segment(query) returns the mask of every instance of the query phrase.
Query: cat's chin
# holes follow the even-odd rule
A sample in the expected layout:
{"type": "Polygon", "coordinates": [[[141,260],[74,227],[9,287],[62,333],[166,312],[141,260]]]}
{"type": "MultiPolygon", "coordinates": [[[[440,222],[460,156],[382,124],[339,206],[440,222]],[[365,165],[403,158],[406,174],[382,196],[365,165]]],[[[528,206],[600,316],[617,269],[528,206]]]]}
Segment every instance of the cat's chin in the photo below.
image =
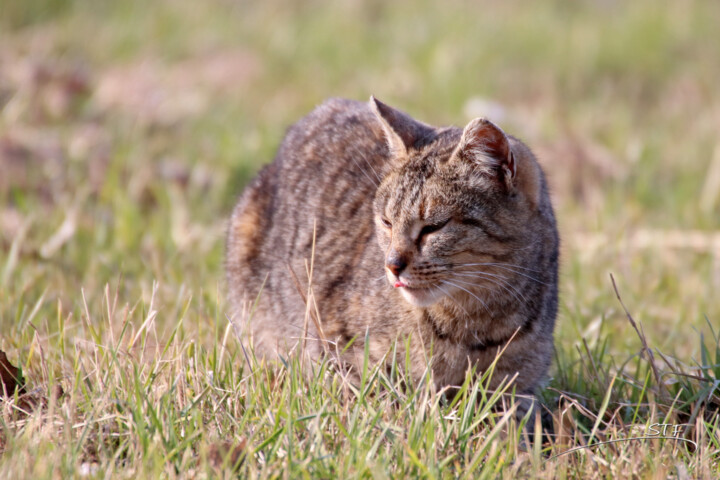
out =
{"type": "Polygon", "coordinates": [[[405,287],[399,289],[402,296],[408,303],[418,307],[428,307],[439,301],[445,294],[441,290],[430,288],[413,288],[405,287]]]}

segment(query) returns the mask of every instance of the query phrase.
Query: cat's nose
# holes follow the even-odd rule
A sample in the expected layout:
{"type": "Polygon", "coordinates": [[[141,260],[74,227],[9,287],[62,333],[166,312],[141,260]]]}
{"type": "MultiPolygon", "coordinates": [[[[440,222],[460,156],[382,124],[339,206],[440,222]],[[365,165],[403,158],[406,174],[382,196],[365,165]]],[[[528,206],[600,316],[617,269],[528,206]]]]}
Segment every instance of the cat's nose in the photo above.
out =
{"type": "Polygon", "coordinates": [[[399,276],[402,271],[407,267],[407,261],[403,256],[399,255],[389,255],[386,260],[386,268],[392,273],[396,276],[399,276]]]}

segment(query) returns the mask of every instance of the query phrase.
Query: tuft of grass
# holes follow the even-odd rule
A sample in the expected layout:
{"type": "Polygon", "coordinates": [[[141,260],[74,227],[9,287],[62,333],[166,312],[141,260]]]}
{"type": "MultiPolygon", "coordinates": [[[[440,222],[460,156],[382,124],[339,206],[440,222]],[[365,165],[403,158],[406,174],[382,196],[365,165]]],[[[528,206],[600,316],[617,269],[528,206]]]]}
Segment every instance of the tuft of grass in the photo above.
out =
{"type": "MultiPolygon", "coordinates": [[[[618,364],[607,352],[607,337],[591,349],[586,342],[573,361],[559,348],[558,371],[545,392],[544,408],[550,411],[555,427],[553,434],[526,436],[535,428],[527,415],[519,418],[511,382],[492,392],[486,386],[492,370],[479,374],[471,369],[455,393],[436,391],[429,373],[413,384],[401,362],[393,362],[389,370],[366,365],[356,385],[326,359],[318,364],[303,364],[297,355],[271,363],[256,358],[251,345],[242,345],[231,332],[232,324],[206,318],[197,328],[211,330],[217,339],[209,348],[197,344],[184,319],[194,300],[188,298],[166,303],[157,298],[159,287],[155,284],[148,303],[125,304],[106,286],[97,310],[99,318],[81,321],[71,349],[65,336],[36,337],[27,358],[26,375],[34,382],[33,391],[19,399],[3,401],[2,431],[4,453],[1,465],[3,473],[39,478],[51,476],[116,475],[155,477],[234,475],[273,478],[279,476],[316,478],[370,476],[440,478],[489,478],[517,476],[622,476],[640,472],[664,474],[679,469],[702,477],[718,471],[718,354],[720,343],[716,335],[710,348],[701,337],[702,358],[695,367],[685,367],[657,350],[665,365],[652,364],[650,356],[639,353],[618,364]],[[173,309],[177,320],[170,330],[160,331],[156,319],[173,309]],[[58,365],[70,375],[57,376],[47,365],[58,365]]],[[[63,323],[63,312],[58,308],[58,321],[63,323]]]]}
{"type": "MultiPolygon", "coordinates": [[[[87,323],[82,326],[93,341],[82,340],[62,357],[73,377],[56,378],[37,372],[30,373],[43,384],[33,395],[49,399],[24,412],[11,402],[4,402],[3,427],[5,451],[17,453],[3,456],[3,472],[20,472],[33,478],[51,475],[78,476],[88,471],[151,476],[212,475],[218,467],[228,475],[236,468],[240,475],[307,477],[383,475],[394,476],[492,476],[500,461],[506,463],[517,457],[522,423],[511,434],[503,433],[508,424],[514,422],[513,409],[504,413],[495,411],[503,392],[488,392],[485,386],[489,374],[479,377],[472,371],[450,403],[442,393],[435,391],[428,376],[410,387],[402,365],[393,364],[390,376],[376,367],[366,369],[358,386],[346,381],[326,360],[304,372],[296,356],[271,365],[258,361],[250,347],[242,349],[226,325],[222,338],[209,349],[198,347],[187,335],[181,319],[164,342],[153,320],[165,306],[154,302],[116,310],[116,301],[106,288],[101,310],[106,315],[96,328],[87,323]],[[219,441],[245,446],[235,464],[213,465],[208,459],[209,451],[219,441]],[[40,441],[49,429],[62,441],[62,449],[40,441]],[[58,384],[64,389],[61,397],[49,396],[58,384]],[[121,328],[113,333],[112,323],[121,328]]],[[[62,343],[62,338],[39,340],[43,342],[62,343]]],[[[41,356],[40,365],[52,360],[41,356]]]]}

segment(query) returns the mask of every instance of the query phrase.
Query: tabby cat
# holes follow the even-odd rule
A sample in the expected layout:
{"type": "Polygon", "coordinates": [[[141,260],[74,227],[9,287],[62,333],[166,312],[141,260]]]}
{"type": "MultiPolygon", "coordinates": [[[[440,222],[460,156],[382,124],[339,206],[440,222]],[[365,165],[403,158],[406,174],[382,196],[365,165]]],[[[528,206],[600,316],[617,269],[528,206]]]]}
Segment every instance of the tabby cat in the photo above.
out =
{"type": "Polygon", "coordinates": [[[558,234],[544,174],[527,146],[484,118],[473,119],[464,129],[431,127],[371,97],[370,104],[341,99],[328,100],[289,129],[274,161],[263,169],[242,194],[229,223],[226,265],[232,316],[252,338],[256,352],[270,357],[301,350],[313,360],[329,352],[356,371],[362,369],[366,338],[371,363],[390,362],[393,343],[399,359],[410,358],[408,369],[413,377],[423,376],[429,363],[437,386],[460,385],[470,365],[484,371],[502,349],[491,385],[516,375],[516,392],[532,393],[546,374],[551,360],[558,293],[558,234]]]}

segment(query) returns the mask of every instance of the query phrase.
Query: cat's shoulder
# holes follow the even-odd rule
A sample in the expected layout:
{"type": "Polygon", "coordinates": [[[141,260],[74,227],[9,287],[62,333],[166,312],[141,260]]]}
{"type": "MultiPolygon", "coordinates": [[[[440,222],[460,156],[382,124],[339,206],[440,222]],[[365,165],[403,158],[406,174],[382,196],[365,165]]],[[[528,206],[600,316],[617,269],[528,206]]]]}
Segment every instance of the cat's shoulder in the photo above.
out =
{"type": "Polygon", "coordinates": [[[371,111],[369,106],[366,102],[338,97],[332,97],[325,100],[314,109],[308,116],[314,116],[312,115],[333,117],[338,116],[350,116],[359,113],[370,113],[371,111]]]}
{"type": "Polygon", "coordinates": [[[349,99],[333,97],[326,100],[317,106],[309,113],[302,118],[291,127],[291,131],[296,130],[301,130],[314,127],[338,127],[351,126],[360,124],[367,125],[372,125],[378,123],[367,103],[349,99]]]}
{"type": "Polygon", "coordinates": [[[290,127],[287,131],[280,150],[282,155],[289,149],[294,151],[301,148],[312,151],[316,147],[330,148],[334,145],[340,147],[347,142],[351,142],[355,144],[380,142],[384,145],[382,128],[367,102],[334,97],[324,101],[290,127]]]}

